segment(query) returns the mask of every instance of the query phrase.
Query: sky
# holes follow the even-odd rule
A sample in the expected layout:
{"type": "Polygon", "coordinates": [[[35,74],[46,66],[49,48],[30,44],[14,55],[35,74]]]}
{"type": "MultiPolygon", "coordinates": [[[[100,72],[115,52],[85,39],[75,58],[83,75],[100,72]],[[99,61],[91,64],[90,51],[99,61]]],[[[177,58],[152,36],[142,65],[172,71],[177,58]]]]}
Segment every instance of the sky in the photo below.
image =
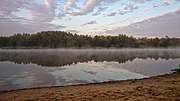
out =
{"type": "Polygon", "coordinates": [[[93,36],[98,35],[112,35],[125,34],[129,36],[142,37],[162,37],[166,36],[173,37],[180,37],[180,0],[0,0],[0,36],[7,36],[12,35],[16,33],[29,33],[33,34],[42,31],[54,31],[52,30],[64,31],[85,35],[89,35],[93,36]]]}

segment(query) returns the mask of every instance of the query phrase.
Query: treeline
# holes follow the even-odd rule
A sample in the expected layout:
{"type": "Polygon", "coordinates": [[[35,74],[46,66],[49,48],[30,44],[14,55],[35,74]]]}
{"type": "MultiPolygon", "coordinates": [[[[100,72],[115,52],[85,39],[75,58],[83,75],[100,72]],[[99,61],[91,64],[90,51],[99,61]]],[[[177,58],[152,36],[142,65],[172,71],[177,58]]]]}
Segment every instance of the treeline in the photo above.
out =
{"type": "Polygon", "coordinates": [[[170,38],[167,36],[163,38],[135,38],[131,36],[130,37],[128,36],[119,34],[118,36],[96,36],[92,37],[87,35],[80,35],[74,34],[74,35],[68,32],[58,31],[47,31],[45,32],[39,32],[35,34],[16,34],[12,36],[7,37],[3,36],[0,37],[0,47],[48,47],[52,48],[71,47],[112,47],[116,48],[127,47],[137,48],[146,47],[180,47],[180,39],[178,38],[170,38]]]}

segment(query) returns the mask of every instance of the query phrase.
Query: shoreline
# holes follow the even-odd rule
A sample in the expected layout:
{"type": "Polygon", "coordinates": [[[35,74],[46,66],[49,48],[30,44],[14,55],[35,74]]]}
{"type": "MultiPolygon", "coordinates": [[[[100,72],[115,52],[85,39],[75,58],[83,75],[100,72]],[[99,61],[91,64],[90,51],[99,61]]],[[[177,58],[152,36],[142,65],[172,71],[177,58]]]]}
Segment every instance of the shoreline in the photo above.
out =
{"type": "Polygon", "coordinates": [[[55,48],[51,47],[19,47],[15,46],[13,47],[0,47],[0,49],[180,49],[180,47],[59,47],[55,48]]]}
{"type": "MultiPolygon", "coordinates": [[[[20,91],[23,90],[21,91],[26,90],[34,90],[38,89],[36,90],[40,89],[44,89],[55,88],[59,88],[72,87],[81,86],[96,85],[108,84],[115,83],[126,82],[130,81],[135,82],[133,81],[147,79],[152,78],[150,77],[143,77],[145,78],[136,79],[132,79],[122,80],[108,81],[97,82],[91,83],[79,84],[69,85],[55,86],[51,86],[39,87],[27,88],[23,88],[11,90],[4,90],[0,91],[0,95],[1,93],[12,92],[20,91]]],[[[170,74],[164,74],[167,75],[172,75],[170,74]]],[[[165,76],[163,75],[157,75],[160,76],[165,76]]],[[[152,76],[152,77],[156,77],[157,76],[152,76]]]]}
{"type": "Polygon", "coordinates": [[[86,84],[75,85],[61,86],[45,87],[29,88],[21,89],[17,90],[5,91],[0,92],[0,100],[2,101],[15,100],[53,100],[57,101],[68,100],[126,100],[133,101],[136,99],[137,101],[140,100],[153,100],[151,101],[158,100],[180,100],[180,74],[167,74],[163,75],[160,75],[147,78],[137,79],[131,80],[113,81],[96,83],[86,84]]]}

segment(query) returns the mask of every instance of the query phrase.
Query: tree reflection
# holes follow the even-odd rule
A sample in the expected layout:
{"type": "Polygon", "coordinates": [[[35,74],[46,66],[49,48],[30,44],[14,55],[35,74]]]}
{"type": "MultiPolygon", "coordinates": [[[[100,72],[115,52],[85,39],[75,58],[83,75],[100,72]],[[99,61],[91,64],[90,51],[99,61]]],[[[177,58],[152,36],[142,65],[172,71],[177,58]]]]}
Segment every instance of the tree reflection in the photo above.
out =
{"type": "Polygon", "coordinates": [[[110,62],[113,61],[121,63],[125,63],[128,61],[132,61],[137,58],[140,59],[146,59],[148,58],[158,60],[159,58],[168,60],[169,59],[175,59],[180,58],[180,50],[178,49],[47,49],[49,50],[38,49],[36,50],[34,49],[30,50],[0,50],[0,61],[8,61],[13,62],[19,64],[29,64],[31,63],[36,64],[41,66],[45,66],[49,67],[70,65],[74,63],[82,62],[86,62],[94,60],[96,62],[101,62],[106,61],[110,62]]]}

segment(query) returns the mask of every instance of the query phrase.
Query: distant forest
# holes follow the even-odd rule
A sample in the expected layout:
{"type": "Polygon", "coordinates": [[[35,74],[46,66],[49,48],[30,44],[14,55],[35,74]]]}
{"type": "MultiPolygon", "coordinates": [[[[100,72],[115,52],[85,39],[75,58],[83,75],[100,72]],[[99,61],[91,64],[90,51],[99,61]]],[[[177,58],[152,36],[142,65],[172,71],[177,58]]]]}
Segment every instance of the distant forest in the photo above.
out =
{"type": "Polygon", "coordinates": [[[39,32],[35,34],[16,34],[12,36],[6,37],[8,36],[1,36],[0,39],[0,46],[1,48],[6,47],[30,47],[35,48],[42,47],[57,48],[76,47],[96,47],[94,48],[98,47],[109,48],[109,47],[114,48],[121,48],[125,47],[137,48],[156,47],[180,47],[180,39],[178,38],[170,38],[167,36],[163,38],[137,38],[120,34],[117,36],[102,36],[104,35],[99,36],[97,35],[93,37],[86,35],[82,35],[72,34],[68,32],[58,31],[48,31],[44,32],[39,32]]]}

